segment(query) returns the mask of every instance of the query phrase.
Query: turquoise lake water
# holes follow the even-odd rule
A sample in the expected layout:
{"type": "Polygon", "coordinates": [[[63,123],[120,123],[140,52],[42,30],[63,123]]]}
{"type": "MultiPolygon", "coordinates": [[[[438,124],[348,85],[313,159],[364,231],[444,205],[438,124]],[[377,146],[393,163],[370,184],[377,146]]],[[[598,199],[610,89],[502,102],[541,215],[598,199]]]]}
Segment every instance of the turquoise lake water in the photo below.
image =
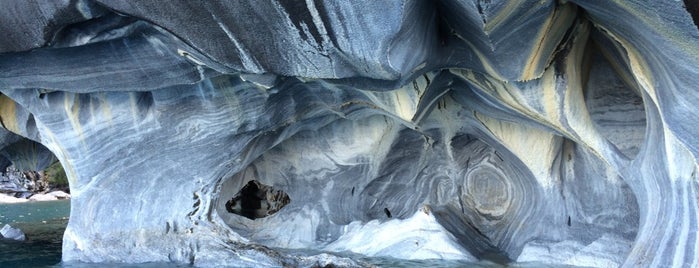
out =
{"type": "Polygon", "coordinates": [[[0,267],[38,267],[55,265],[61,261],[61,248],[63,232],[67,224],[70,211],[70,203],[67,199],[62,201],[30,202],[14,204],[0,204],[0,228],[6,224],[10,224],[13,227],[19,228],[28,236],[26,241],[20,242],[5,240],[0,240],[0,267]]]}
{"type": "MultiPolygon", "coordinates": [[[[124,267],[143,268],[170,267],[188,267],[190,266],[167,263],[121,264],[61,263],[61,245],[64,230],[67,224],[70,211],[70,203],[67,199],[62,201],[30,202],[15,204],[0,204],[0,228],[6,224],[19,228],[25,232],[28,240],[20,242],[0,240],[0,268],[11,267],[61,267],[66,268],[109,267],[120,268],[124,267]]],[[[380,267],[503,267],[503,266],[488,262],[475,263],[471,262],[436,260],[403,260],[388,258],[371,258],[360,256],[349,256],[380,267]]],[[[514,267],[562,267],[530,263],[528,264],[515,264],[514,267]]],[[[313,252],[298,252],[298,255],[309,255],[313,252]]],[[[292,254],[296,252],[285,252],[292,254]]]]}

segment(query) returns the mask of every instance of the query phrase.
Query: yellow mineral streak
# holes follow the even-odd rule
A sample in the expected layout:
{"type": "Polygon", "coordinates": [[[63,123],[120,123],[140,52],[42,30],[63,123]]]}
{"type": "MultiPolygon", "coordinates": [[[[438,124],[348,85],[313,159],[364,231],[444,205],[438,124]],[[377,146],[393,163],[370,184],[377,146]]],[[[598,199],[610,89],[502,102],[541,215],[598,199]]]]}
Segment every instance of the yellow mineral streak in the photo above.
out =
{"type": "Polygon", "coordinates": [[[621,155],[612,152],[616,152],[609,147],[614,146],[609,142],[600,134],[591,118],[584,99],[583,89],[581,64],[584,56],[590,30],[590,25],[586,23],[581,25],[579,32],[575,39],[569,55],[565,62],[567,79],[565,86],[566,87],[563,102],[563,113],[568,126],[562,126],[566,132],[578,137],[576,140],[589,148],[592,152],[612,166],[617,166],[616,159],[625,158],[621,155]]]}
{"type": "MultiPolygon", "coordinates": [[[[609,36],[622,46],[626,52],[634,78],[639,87],[649,94],[653,104],[659,111],[663,110],[657,105],[658,101],[656,94],[656,89],[654,85],[653,76],[649,66],[644,57],[630,42],[625,39],[618,36],[611,31],[599,25],[596,25],[605,31],[608,36],[609,36]]],[[[665,42],[673,42],[679,44],[677,47],[685,51],[686,56],[692,58],[696,61],[699,61],[699,55],[691,52],[696,49],[698,45],[690,40],[686,40],[678,35],[677,31],[667,28],[667,24],[657,22],[657,16],[648,16],[644,13],[638,13],[647,11],[633,8],[625,1],[615,1],[617,5],[632,13],[645,24],[652,29],[654,29],[653,33],[661,36],[660,40],[668,40],[665,42]]]]}
{"type": "Polygon", "coordinates": [[[544,115],[550,123],[554,124],[558,129],[563,128],[559,123],[561,120],[560,115],[560,111],[559,102],[561,97],[558,93],[556,89],[556,85],[555,72],[553,68],[549,68],[544,75],[540,87],[542,91],[543,98],[542,98],[544,111],[544,115]]]}
{"type": "MultiPolygon", "coordinates": [[[[409,92],[407,87],[404,87],[398,90],[394,90],[392,93],[394,101],[393,110],[396,116],[406,121],[411,121],[414,116],[417,106],[416,102],[414,100],[418,97],[409,92]]],[[[412,83],[408,85],[412,87],[412,83]]],[[[412,93],[415,93],[414,89],[412,93]]]]}
{"type": "Polygon", "coordinates": [[[523,125],[495,119],[476,112],[475,116],[496,138],[522,161],[531,170],[539,184],[545,188],[551,188],[554,184],[554,177],[551,173],[553,164],[558,152],[558,145],[560,142],[560,138],[548,132],[523,125]],[[531,157],[533,155],[538,157],[531,157]]]}
{"type": "MultiPolygon", "coordinates": [[[[617,5],[633,15],[633,18],[640,20],[647,32],[651,32],[658,36],[655,40],[663,40],[677,44],[675,47],[684,52],[685,56],[691,58],[694,62],[699,62],[699,56],[696,52],[697,43],[695,38],[690,38],[682,32],[672,27],[675,23],[663,23],[661,18],[656,12],[663,12],[662,10],[658,10],[640,7],[636,1],[620,0],[612,0],[617,5]]],[[[629,48],[628,43],[626,43],[624,47],[629,48]]],[[[691,25],[691,18],[687,17],[690,20],[688,21],[691,25]]]]}
{"type": "MultiPolygon", "coordinates": [[[[625,51],[629,60],[629,65],[634,79],[639,88],[648,94],[649,100],[643,100],[648,105],[652,105],[662,114],[662,108],[659,104],[657,97],[657,91],[651,70],[649,64],[638,50],[627,40],[600,26],[597,26],[602,28],[610,37],[620,44],[625,51]]],[[[666,152],[676,152],[668,155],[668,173],[673,180],[684,179],[692,179],[692,175],[688,175],[697,164],[696,158],[676,136],[668,127],[663,117],[660,118],[663,127],[666,152]]],[[[685,40],[679,40],[674,31],[664,31],[665,29],[656,29],[660,35],[664,35],[670,40],[682,44],[679,48],[684,49],[692,46],[685,40]]],[[[636,17],[640,19],[646,24],[657,28],[664,24],[653,23],[647,16],[640,16],[636,17]]],[[[618,4],[634,14],[640,12],[628,6],[625,2],[621,1],[618,4]]],[[[692,57],[699,62],[699,56],[692,53],[688,53],[687,57],[692,57]]]]}
{"type": "Polygon", "coordinates": [[[417,117],[418,107],[428,85],[427,79],[425,76],[421,76],[416,78],[413,83],[409,83],[398,89],[387,92],[364,92],[363,94],[374,104],[383,111],[387,112],[389,116],[394,117],[400,121],[408,123],[408,125],[414,125],[413,120],[417,117]]]}
{"type": "Polygon", "coordinates": [[[136,126],[138,121],[139,123],[138,108],[137,104],[136,93],[134,92],[129,92],[129,96],[130,110],[134,124],[136,126]]]}
{"type": "Polygon", "coordinates": [[[499,13],[486,23],[484,27],[484,33],[489,34],[494,30],[499,27],[502,22],[511,15],[516,8],[524,2],[517,1],[508,1],[505,7],[501,9],[499,13]]]}
{"type": "Polygon", "coordinates": [[[460,38],[463,42],[469,46],[470,50],[471,51],[476,54],[477,57],[483,66],[485,70],[486,73],[498,80],[503,81],[505,80],[499,72],[494,68],[492,64],[489,60],[487,56],[483,55],[478,49],[478,48],[471,43],[468,39],[456,34],[456,36],[460,38]]]}
{"type": "MultiPolygon", "coordinates": [[[[477,77],[474,72],[467,70],[454,70],[453,72],[474,84],[478,87],[484,90],[483,92],[496,98],[513,109],[529,117],[540,121],[545,119],[540,113],[530,106],[525,96],[520,93],[523,91],[512,84],[503,82],[491,77],[485,76],[477,77]],[[482,81],[480,78],[486,79],[482,81]]],[[[556,83],[550,82],[553,86],[556,83]]],[[[551,72],[551,77],[553,77],[553,72],[551,72]]],[[[552,91],[556,88],[551,87],[552,91]]]]}
{"type": "MultiPolygon", "coordinates": [[[[542,77],[537,81],[531,81],[529,86],[520,86],[516,84],[503,82],[488,76],[478,76],[472,72],[461,70],[456,73],[480,88],[484,89],[483,93],[489,94],[508,106],[524,115],[552,128],[557,130],[564,135],[586,146],[602,159],[606,160],[611,165],[616,166],[616,162],[619,158],[609,146],[613,146],[603,138],[596,129],[585,104],[582,92],[581,64],[589,31],[589,25],[585,24],[580,26],[569,55],[565,63],[565,74],[564,80],[557,76],[555,68],[551,67],[547,69],[542,77]],[[535,109],[534,107],[542,107],[543,111],[535,109]],[[523,95],[526,90],[528,95],[523,95]]],[[[518,149],[512,147],[513,151],[518,149]]]]}
{"type": "Polygon", "coordinates": [[[633,45],[626,40],[618,36],[611,31],[599,25],[595,25],[602,29],[609,36],[623,47],[626,51],[632,73],[636,82],[641,89],[648,93],[653,103],[660,112],[661,110],[657,104],[658,102],[654,85],[649,66],[643,57],[633,45]]]}
{"type": "Polygon", "coordinates": [[[697,164],[696,162],[696,158],[678,138],[669,129],[669,127],[663,127],[666,152],[673,152],[668,154],[667,155],[668,161],[666,167],[670,179],[674,181],[685,180],[691,180],[694,178],[693,173],[697,164]]]}
{"type": "Polygon", "coordinates": [[[16,119],[16,104],[13,100],[8,97],[4,95],[0,95],[0,121],[7,130],[19,135],[21,135],[19,126],[16,119]]]}
{"type": "Polygon", "coordinates": [[[64,105],[63,105],[66,115],[66,116],[70,123],[75,133],[80,140],[84,143],[84,134],[79,119],[80,105],[79,100],[75,94],[65,93],[64,96],[64,105]]]}
{"type": "MultiPolygon", "coordinates": [[[[570,130],[579,137],[579,141],[587,146],[597,155],[602,159],[608,160],[609,158],[601,152],[613,151],[601,149],[609,147],[609,143],[599,134],[590,116],[586,106],[582,92],[582,85],[577,76],[576,79],[572,79],[567,86],[564,99],[563,112],[567,121],[570,130]]],[[[576,64],[571,61],[568,64],[568,73],[578,76],[580,71],[575,66],[576,64]]]]}
{"type": "Polygon", "coordinates": [[[108,121],[110,126],[113,125],[113,117],[110,104],[107,100],[105,93],[100,93],[99,96],[100,105],[101,109],[101,113],[104,119],[108,121]]]}
{"type": "Polygon", "coordinates": [[[538,78],[541,76],[544,67],[540,63],[542,57],[547,57],[547,60],[544,64],[549,62],[548,58],[554,54],[545,52],[551,52],[553,46],[558,45],[551,42],[558,41],[554,38],[558,36],[563,36],[564,33],[575,18],[575,6],[568,4],[566,4],[555,10],[547,19],[534,39],[537,43],[526,62],[527,62],[519,79],[521,81],[527,81],[538,78]]]}
{"type": "Polygon", "coordinates": [[[541,79],[539,83],[533,87],[525,89],[520,89],[515,85],[507,83],[488,77],[486,82],[482,82],[476,77],[474,73],[470,71],[459,71],[458,74],[478,87],[485,90],[481,91],[494,97],[511,108],[528,117],[551,127],[565,133],[565,128],[560,124],[560,120],[561,109],[559,104],[562,97],[557,93],[555,72],[551,67],[541,79]],[[538,102],[543,107],[543,111],[538,111],[532,107],[530,102],[538,102]],[[535,96],[523,96],[522,90],[536,90],[535,96]]]}
{"type": "MultiPolygon", "coordinates": [[[[574,41],[574,44],[566,61],[566,68],[565,68],[567,79],[563,102],[563,111],[569,125],[572,130],[579,135],[581,139],[589,141],[597,140],[599,136],[594,129],[594,125],[584,102],[581,64],[588,38],[589,32],[589,24],[582,24],[579,34],[574,41]]],[[[593,148],[597,148],[595,145],[593,148]]]]}
{"type": "Polygon", "coordinates": [[[653,81],[651,73],[647,64],[641,55],[627,43],[622,43],[626,49],[628,54],[629,62],[632,72],[636,81],[643,90],[646,91],[659,111],[661,111],[661,107],[657,105],[658,101],[657,99],[655,87],[653,85],[653,81]]]}

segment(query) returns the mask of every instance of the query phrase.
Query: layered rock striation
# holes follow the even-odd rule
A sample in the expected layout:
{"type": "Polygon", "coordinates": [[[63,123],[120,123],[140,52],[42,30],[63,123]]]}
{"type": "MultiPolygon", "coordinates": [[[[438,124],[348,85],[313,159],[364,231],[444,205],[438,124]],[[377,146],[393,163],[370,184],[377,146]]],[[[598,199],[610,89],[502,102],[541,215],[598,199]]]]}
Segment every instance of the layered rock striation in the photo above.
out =
{"type": "Polygon", "coordinates": [[[320,265],[331,262],[354,266],[354,261],[325,254],[303,257],[270,248],[306,249],[411,259],[446,259],[532,262],[594,266],[699,266],[697,153],[699,86],[699,31],[692,20],[697,8],[680,1],[383,1],[351,4],[344,1],[224,1],[155,3],[79,0],[47,3],[36,1],[10,3],[0,11],[0,23],[8,37],[0,41],[0,166],[21,162],[44,167],[52,153],[61,162],[70,180],[72,213],[64,238],[63,261],[136,262],[168,261],[204,265],[320,265]]]}

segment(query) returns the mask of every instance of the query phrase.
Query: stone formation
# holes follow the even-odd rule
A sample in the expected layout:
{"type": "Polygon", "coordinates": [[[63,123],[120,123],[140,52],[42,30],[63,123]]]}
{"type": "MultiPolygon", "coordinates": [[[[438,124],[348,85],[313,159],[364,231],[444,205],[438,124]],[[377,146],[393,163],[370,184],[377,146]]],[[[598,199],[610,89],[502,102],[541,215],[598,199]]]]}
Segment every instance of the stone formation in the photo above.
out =
{"type": "Polygon", "coordinates": [[[488,260],[501,263],[528,262],[590,266],[694,267],[699,265],[699,185],[697,172],[699,149],[699,6],[696,1],[606,0],[522,0],[261,1],[255,0],[225,1],[30,0],[3,2],[0,11],[0,167],[43,168],[58,158],[67,174],[72,195],[70,220],[63,241],[63,262],[170,262],[209,266],[225,265],[264,266],[362,265],[341,253],[404,259],[488,260]],[[286,249],[318,251],[307,256],[290,253],[286,249]]]}

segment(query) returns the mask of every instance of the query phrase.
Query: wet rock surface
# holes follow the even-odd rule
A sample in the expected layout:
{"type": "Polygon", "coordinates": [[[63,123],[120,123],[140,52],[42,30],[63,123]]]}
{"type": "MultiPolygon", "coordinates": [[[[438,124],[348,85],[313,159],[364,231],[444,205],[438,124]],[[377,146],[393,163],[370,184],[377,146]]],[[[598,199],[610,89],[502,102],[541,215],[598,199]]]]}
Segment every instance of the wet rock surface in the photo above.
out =
{"type": "Polygon", "coordinates": [[[294,256],[273,248],[302,249],[415,259],[485,259],[498,262],[533,262],[593,266],[696,266],[699,262],[698,246],[697,166],[699,119],[695,104],[699,102],[699,31],[692,20],[694,6],[682,1],[397,1],[356,4],[340,1],[233,1],[171,1],[168,5],[114,1],[17,2],[0,11],[2,24],[12,37],[0,42],[0,165],[48,166],[55,155],[66,171],[72,196],[71,218],[63,240],[63,260],[91,262],[173,262],[206,265],[274,266],[359,265],[363,263],[330,255],[294,256]]]}
{"type": "Polygon", "coordinates": [[[19,241],[24,241],[26,238],[25,234],[18,228],[15,228],[9,225],[10,224],[5,224],[0,230],[0,238],[5,239],[19,241]]]}

